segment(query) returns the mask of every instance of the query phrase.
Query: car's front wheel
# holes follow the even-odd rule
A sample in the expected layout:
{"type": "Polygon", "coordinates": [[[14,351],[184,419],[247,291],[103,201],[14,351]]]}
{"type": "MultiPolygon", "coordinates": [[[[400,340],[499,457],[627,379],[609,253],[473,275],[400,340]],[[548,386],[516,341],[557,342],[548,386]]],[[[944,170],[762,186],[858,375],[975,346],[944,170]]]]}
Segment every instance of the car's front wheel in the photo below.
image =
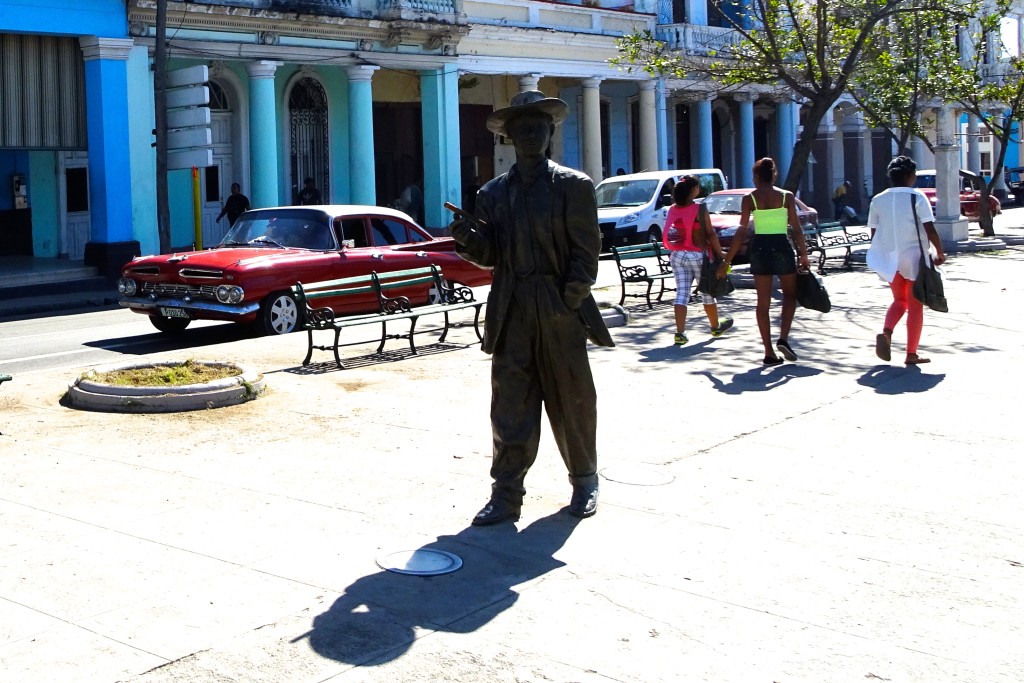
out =
{"type": "Polygon", "coordinates": [[[294,297],[290,292],[274,292],[266,297],[262,303],[258,323],[260,331],[268,335],[278,335],[290,333],[296,329],[299,319],[299,309],[294,297]]]}
{"type": "Polygon", "coordinates": [[[662,238],[661,228],[657,226],[651,226],[648,231],[647,236],[647,241],[655,241],[660,242],[662,238]]]}
{"type": "Polygon", "coordinates": [[[189,318],[171,318],[158,315],[153,315],[148,317],[153,326],[158,330],[166,334],[177,334],[182,332],[187,328],[191,321],[189,318]]]}

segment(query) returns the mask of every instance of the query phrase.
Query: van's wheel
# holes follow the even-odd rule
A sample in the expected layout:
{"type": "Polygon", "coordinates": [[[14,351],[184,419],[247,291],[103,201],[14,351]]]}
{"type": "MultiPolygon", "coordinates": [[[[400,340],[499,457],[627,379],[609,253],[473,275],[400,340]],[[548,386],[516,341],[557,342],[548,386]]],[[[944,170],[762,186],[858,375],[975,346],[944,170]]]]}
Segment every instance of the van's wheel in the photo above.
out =
{"type": "Polygon", "coordinates": [[[182,332],[187,328],[191,321],[189,318],[171,318],[158,315],[148,316],[150,321],[155,328],[161,332],[167,334],[178,334],[182,332]]]}
{"type": "Polygon", "coordinates": [[[656,241],[661,242],[662,236],[661,229],[657,226],[651,226],[648,231],[647,236],[648,241],[656,241]]]}
{"type": "MultiPolygon", "coordinates": [[[[442,303],[440,293],[436,287],[432,285],[429,289],[428,292],[427,300],[429,304],[437,304],[442,303]]],[[[441,286],[449,290],[453,285],[447,279],[442,277],[441,280],[441,286]]]]}
{"type": "Polygon", "coordinates": [[[262,301],[257,328],[263,333],[269,335],[280,335],[290,333],[296,329],[299,321],[299,310],[294,297],[290,292],[273,292],[262,301]]]}

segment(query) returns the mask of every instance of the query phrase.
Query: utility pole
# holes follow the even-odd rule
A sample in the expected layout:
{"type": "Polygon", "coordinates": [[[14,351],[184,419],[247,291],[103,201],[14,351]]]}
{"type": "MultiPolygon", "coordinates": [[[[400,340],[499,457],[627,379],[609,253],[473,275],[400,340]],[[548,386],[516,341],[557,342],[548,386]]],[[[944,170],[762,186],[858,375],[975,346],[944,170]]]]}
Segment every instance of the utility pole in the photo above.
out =
{"type": "Polygon", "coordinates": [[[166,73],[167,69],[166,40],[167,0],[156,0],[156,43],[154,59],[155,146],[156,152],[156,185],[157,221],[160,253],[165,254],[170,252],[171,246],[168,184],[167,103],[166,73]]]}

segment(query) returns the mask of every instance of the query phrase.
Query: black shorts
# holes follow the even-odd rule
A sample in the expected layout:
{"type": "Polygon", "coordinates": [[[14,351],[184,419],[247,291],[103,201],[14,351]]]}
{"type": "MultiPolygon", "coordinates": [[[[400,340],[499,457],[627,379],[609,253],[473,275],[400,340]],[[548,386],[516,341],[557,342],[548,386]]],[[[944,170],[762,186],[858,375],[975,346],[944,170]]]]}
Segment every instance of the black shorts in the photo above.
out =
{"type": "Polygon", "coordinates": [[[795,254],[787,236],[782,234],[760,235],[755,234],[750,243],[749,248],[750,273],[754,275],[787,275],[796,273],[796,263],[795,254]]]}

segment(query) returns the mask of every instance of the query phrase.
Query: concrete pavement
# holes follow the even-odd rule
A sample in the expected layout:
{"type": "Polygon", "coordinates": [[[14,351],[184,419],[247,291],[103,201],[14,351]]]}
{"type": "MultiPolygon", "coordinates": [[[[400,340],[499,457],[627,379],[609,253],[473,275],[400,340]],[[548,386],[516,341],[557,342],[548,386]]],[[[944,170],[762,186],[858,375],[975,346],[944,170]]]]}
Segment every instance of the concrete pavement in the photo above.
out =
{"type": "MultiPolygon", "coordinates": [[[[834,307],[828,315],[799,310],[791,341],[801,360],[765,370],[753,317],[753,291],[739,289],[721,308],[736,318],[736,328],[712,341],[698,307],[691,307],[690,345],[671,346],[671,309],[638,313],[630,326],[613,329],[618,348],[591,350],[599,393],[601,500],[598,516],[578,523],[563,512],[570,493],[563,466],[546,430],[520,522],[482,530],[468,524],[489,493],[488,359],[462,330],[451,347],[428,347],[419,358],[361,358],[341,372],[326,361],[302,369],[303,336],[243,340],[160,356],[238,361],[265,373],[269,393],[246,405],[180,415],[121,415],[65,410],[56,400],[80,368],[20,374],[0,389],[0,681],[254,681],[665,682],[1019,681],[1024,670],[1024,508],[1018,394],[1024,375],[1021,344],[1024,250],[1012,246],[1004,252],[957,255],[946,266],[951,314],[927,313],[921,352],[935,361],[918,369],[877,362],[872,349],[889,297],[885,284],[863,269],[826,276],[834,307]],[[437,578],[382,572],[375,559],[391,552],[426,547],[456,553],[463,569],[437,578]]],[[[902,359],[903,327],[894,338],[894,360],[902,359]]],[[[603,289],[598,298],[617,299],[617,289],[603,289]]]]}

